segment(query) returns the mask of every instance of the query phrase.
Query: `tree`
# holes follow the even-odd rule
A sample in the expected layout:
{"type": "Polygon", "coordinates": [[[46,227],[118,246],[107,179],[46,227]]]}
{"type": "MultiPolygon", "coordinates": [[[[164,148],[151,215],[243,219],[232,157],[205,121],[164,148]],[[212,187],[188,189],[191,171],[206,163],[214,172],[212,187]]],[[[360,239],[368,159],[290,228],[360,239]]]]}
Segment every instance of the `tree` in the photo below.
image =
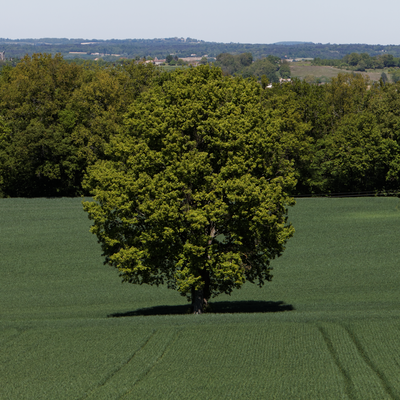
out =
{"type": "Polygon", "coordinates": [[[361,62],[362,58],[361,54],[355,53],[350,53],[352,54],[348,54],[343,57],[343,61],[347,63],[351,66],[355,66],[361,62]]]}
{"type": "Polygon", "coordinates": [[[224,74],[234,74],[240,67],[239,63],[237,61],[236,63],[236,58],[232,54],[226,53],[222,53],[217,55],[216,60],[216,65],[222,68],[224,74]]]}
{"type": "Polygon", "coordinates": [[[271,55],[266,56],[267,60],[273,64],[279,64],[281,61],[279,57],[271,55]]]}
{"type": "Polygon", "coordinates": [[[384,63],[384,66],[387,67],[393,67],[397,66],[397,63],[393,55],[389,54],[384,54],[386,55],[382,55],[381,57],[384,63]]]}
{"type": "Polygon", "coordinates": [[[244,69],[252,64],[253,58],[251,53],[243,53],[234,55],[227,53],[222,53],[217,56],[216,61],[216,65],[222,68],[223,72],[226,74],[230,74],[241,73],[244,69]]]}
{"type": "Polygon", "coordinates": [[[251,65],[253,61],[253,57],[251,53],[249,52],[245,53],[243,53],[236,56],[236,58],[242,67],[243,66],[247,66],[251,65]]]}
{"type": "Polygon", "coordinates": [[[376,69],[383,69],[385,66],[384,59],[381,57],[375,57],[373,61],[373,67],[376,69]]]}
{"type": "Polygon", "coordinates": [[[269,84],[269,81],[267,77],[265,76],[267,75],[262,75],[261,78],[261,85],[263,89],[266,89],[269,84]]]}
{"type": "Polygon", "coordinates": [[[343,74],[339,73],[337,77],[333,78],[330,84],[326,86],[326,96],[325,101],[330,109],[332,126],[338,123],[345,115],[353,113],[360,113],[366,108],[369,100],[373,93],[373,91],[367,88],[371,85],[369,78],[365,77],[361,74],[343,74]]]}
{"type": "Polygon", "coordinates": [[[266,75],[270,83],[279,82],[279,78],[278,77],[277,72],[279,68],[279,64],[272,64],[267,57],[256,61],[249,66],[243,69],[242,73],[243,77],[249,77],[254,76],[260,79],[262,75],[266,75]]]}
{"type": "Polygon", "coordinates": [[[295,184],[292,162],[285,157],[287,138],[266,113],[260,101],[261,87],[256,81],[222,76],[221,69],[205,66],[165,74],[160,86],[152,88],[131,105],[125,120],[126,130],[111,140],[106,152],[109,158],[89,168],[86,186],[94,196],[94,202],[84,202],[84,208],[94,222],[92,229],[101,244],[106,263],[118,269],[124,282],[155,285],[166,284],[191,300],[194,313],[201,313],[210,298],[222,293],[230,294],[234,288],[240,288],[246,280],[261,286],[272,278],[270,261],[281,254],[288,239],[293,233],[293,227],[286,223],[287,206],[292,205],[293,201],[289,194],[295,184]]]}
{"type": "Polygon", "coordinates": [[[356,65],[355,70],[358,71],[365,71],[366,67],[367,69],[367,64],[362,60],[356,65]]]}
{"type": "Polygon", "coordinates": [[[359,62],[366,67],[364,68],[371,68],[373,64],[373,60],[371,56],[367,53],[362,53],[361,56],[362,60],[359,62]]]}
{"type": "Polygon", "coordinates": [[[279,71],[280,76],[284,79],[290,78],[291,74],[290,66],[288,62],[287,61],[283,61],[280,66],[279,71]]]}

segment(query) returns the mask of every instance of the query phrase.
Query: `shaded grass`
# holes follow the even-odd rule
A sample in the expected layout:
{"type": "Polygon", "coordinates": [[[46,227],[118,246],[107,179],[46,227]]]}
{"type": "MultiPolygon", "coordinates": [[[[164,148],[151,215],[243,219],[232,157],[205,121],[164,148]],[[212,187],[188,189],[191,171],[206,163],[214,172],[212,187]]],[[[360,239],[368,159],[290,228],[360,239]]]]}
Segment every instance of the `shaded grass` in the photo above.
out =
{"type": "MultiPolygon", "coordinates": [[[[233,314],[238,313],[262,313],[275,312],[290,311],[294,310],[294,306],[286,304],[282,301],[275,302],[259,301],[248,301],[227,301],[223,302],[215,301],[204,311],[207,313],[215,313],[220,314],[229,313],[233,314]]],[[[127,312],[110,314],[109,317],[124,317],[158,315],[163,315],[190,314],[191,310],[191,307],[187,305],[179,305],[177,306],[160,306],[145,308],[127,312]]]]}
{"type": "Polygon", "coordinates": [[[400,257],[400,200],[395,198],[352,198],[348,199],[300,199],[289,215],[297,232],[289,242],[283,256],[273,262],[275,278],[262,289],[248,284],[230,296],[220,296],[211,303],[211,312],[199,317],[186,314],[189,304],[178,294],[163,287],[121,285],[117,272],[103,264],[96,238],[88,232],[90,223],[82,210],[79,199],[0,199],[0,285],[0,399],[137,398],[222,398],[387,399],[400,397],[400,275],[398,265],[400,257]]]}

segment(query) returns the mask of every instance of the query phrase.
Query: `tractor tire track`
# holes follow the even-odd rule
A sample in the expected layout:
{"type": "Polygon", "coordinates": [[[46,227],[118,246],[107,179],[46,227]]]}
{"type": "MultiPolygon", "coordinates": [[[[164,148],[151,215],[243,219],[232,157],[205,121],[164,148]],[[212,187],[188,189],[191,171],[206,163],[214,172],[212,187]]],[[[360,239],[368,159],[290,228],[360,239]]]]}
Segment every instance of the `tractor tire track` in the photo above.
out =
{"type": "Polygon", "coordinates": [[[78,400],[84,400],[88,398],[94,394],[99,389],[104,386],[117,374],[131,362],[137,353],[138,354],[145,347],[154,336],[156,334],[157,330],[153,330],[149,336],[148,336],[140,347],[132,353],[132,355],[123,363],[106,376],[92,389],[82,397],[78,400]]]}
{"type": "Polygon", "coordinates": [[[339,356],[334,346],[326,329],[321,326],[317,326],[317,327],[323,338],[327,346],[329,352],[334,362],[338,368],[340,372],[343,377],[345,386],[345,392],[347,396],[351,399],[355,399],[355,387],[350,374],[344,366],[340,361],[339,356]]]}
{"type": "Polygon", "coordinates": [[[390,397],[392,399],[399,399],[393,391],[390,385],[383,372],[380,368],[376,366],[367,354],[365,350],[360,341],[356,335],[348,326],[341,324],[341,325],[345,330],[356,348],[361,357],[365,363],[372,371],[378,378],[381,384],[385,391],[390,397]]]}
{"type": "Polygon", "coordinates": [[[177,330],[171,338],[165,345],[164,348],[161,353],[146,370],[144,370],[142,374],[133,383],[132,387],[129,391],[118,397],[118,399],[120,399],[124,398],[132,393],[132,392],[135,388],[135,386],[145,379],[147,375],[151,372],[164,356],[168,349],[169,348],[177,341],[183,328],[177,330]]]}

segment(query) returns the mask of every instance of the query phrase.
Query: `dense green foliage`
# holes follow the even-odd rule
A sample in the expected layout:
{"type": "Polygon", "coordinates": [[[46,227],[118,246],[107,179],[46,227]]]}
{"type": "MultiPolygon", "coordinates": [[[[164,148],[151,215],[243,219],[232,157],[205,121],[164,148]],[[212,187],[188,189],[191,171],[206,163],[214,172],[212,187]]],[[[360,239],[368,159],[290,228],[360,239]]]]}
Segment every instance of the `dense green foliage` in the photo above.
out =
{"type": "Polygon", "coordinates": [[[235,55],[227,53],[222,53],[218,55],[214,64],[222,69],[223,73],[227,75],[238,75],[246,78],[255,77],[259,80],[264,76],[268,79],[269,82],[278,82],[280,77],[285,79],[290,78],[290,68],[287,62],[283,61],[279,58],[271,55],[254,61],[251,53],[244,53],[235,55]]]}
{"type": "Polygon", "coordinates": [[[388,84],[374,85],[361,75],[340,74],[329,84],[319,86],[297,81],[292,84],[277,85],[272,89],[264,91],[267,110],[272,108],[289,125],[294,121],[301,120],[309,126],[307,134],[300,137],[298,146],[290,156],[294,161],[298,179],[296,194],[399,190],[400,168],[400,114],[397,105],[399,100],[398,85],[388,84]]]}
{"type": "Polygon", "coordinates": [[[351,53],[346,55],[341,59],[327,59],[315,58],[312,62],[313,65],[319,65],[332,66],[344,68],[345,67],[351,67],[347,69],[351,69],[357,71],[364,71],[367,69],[378,69],[396,67],[400,67],[400,58],[396,58],[391,54],[381,54],[374,56],[372,56],[367,53],[351,53]]]}
{"type": "Polygon", "coordinates": [[[132,283],[161,284],[165,283],[191,298],[194,305],[196,293],[207,302],[210,297],[230,292],[247,281],[262,284],[270,279],[269,261],[282,253],[286,241],[293,234],[293,228],[285,225],[286,207],[293,203],[289,195],[295,184],[291,162],[285,153],[292,148],[291,133],[281,127],[271,114],[266,113],[260,100],[261,88],[257,81],[239,78],[223,77],[220,69],[204,66],[183,70],[166,76],[161,85],[150,89],[131,105],[125,119],[125,131],[111,139],[106,151],[107,161],[100,161],[89,168],[86,185],[94,196],[95,202],[85,203],[85,207],[94,223],[93,231],[101,243],[107,263],[118,268],[124,280],[132,283]]]}
{"type": "Polygon", "coordinates": [[[153,66],[131,62],[123,63],[115,67],[98,67],[92,64],[87,66],[68,63],[59,55],[54,56],[37,54],[32,57],[26,57],[14,68],[3,69],[0,76],[0,173],[2,185],[0,191],[6,196],[45,196],[76,195],[82,193],[81,183],[86,167],[104,154],[104,145],[118,130],[127,107],[154,78],[158,74],[153,66]]]}
{"type": "Polygon", "coordinates": [[[235,73],[244,70],[242,69],[251,65],[253,61],[253,57],[251,53],[244,53],[235,55],[228,53],[220,53],[216,58],[216,66],[221,67],[224,73],[232,75],[235,73]]]}
{"type": "Polygon", "coordinates": [[[273,262],[275,279],[262,288],[246,284],[230,296],[222,295],[210,305],[214,312],[195,318],[184,314],[189,306],[177,293],[164,287],[121,285],[114,270],[103,267],[98,244],[89,231],[89,222],[79,199],[0,199],[1,230],[0,297],[1,310],[0,339],[0,399],[71,399],[80,398],[213,399],[229,398],[238,399],[270,398],[281,400],[300,398],[313,400],[347,398],[355,400],[400,398],[400,351],[398,338],[400,326],[400,275],[398,269],[400,254],[398,227],[400,204],[397,198],[329,199],[299,199],[288,215],[297,229],[283,256],[273,262]],[[106,318],[111,314],[126,315],[120,318],[106,318]]]}

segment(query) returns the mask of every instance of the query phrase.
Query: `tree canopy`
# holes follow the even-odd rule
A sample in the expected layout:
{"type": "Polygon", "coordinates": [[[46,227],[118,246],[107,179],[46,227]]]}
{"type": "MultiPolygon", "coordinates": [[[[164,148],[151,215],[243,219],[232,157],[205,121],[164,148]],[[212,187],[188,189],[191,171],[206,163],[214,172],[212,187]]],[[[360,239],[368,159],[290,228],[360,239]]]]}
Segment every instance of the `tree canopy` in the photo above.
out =
{"type": "Polygon", "coordinates": [[[293,234],[292,226],[286,223],[287,207],[294,203],[289,194],[295,184],[292,162],[286,156],[288,138],[282,128],[266,113],[261,101],[261,87],[256,81],[223,76],[220,69],[202,66],[175,72],[165,76],[162,82],[141,95],[130,107],[125,117],[125,130],[112,138],[106,148],[107,160],[99,161],[89,169],[86,186],[94,196],[94,201],[84,203],[84,208],[94,222],[92,229],[101,243],[106,263],[119,269],[123,281],[139,284],[165,284],[191,299],[195,313],[200,313],[210,297],[241,287],[246,280],[261,286],[272,278],[270,261],[281,254],[287,241],[293,234]]]}

